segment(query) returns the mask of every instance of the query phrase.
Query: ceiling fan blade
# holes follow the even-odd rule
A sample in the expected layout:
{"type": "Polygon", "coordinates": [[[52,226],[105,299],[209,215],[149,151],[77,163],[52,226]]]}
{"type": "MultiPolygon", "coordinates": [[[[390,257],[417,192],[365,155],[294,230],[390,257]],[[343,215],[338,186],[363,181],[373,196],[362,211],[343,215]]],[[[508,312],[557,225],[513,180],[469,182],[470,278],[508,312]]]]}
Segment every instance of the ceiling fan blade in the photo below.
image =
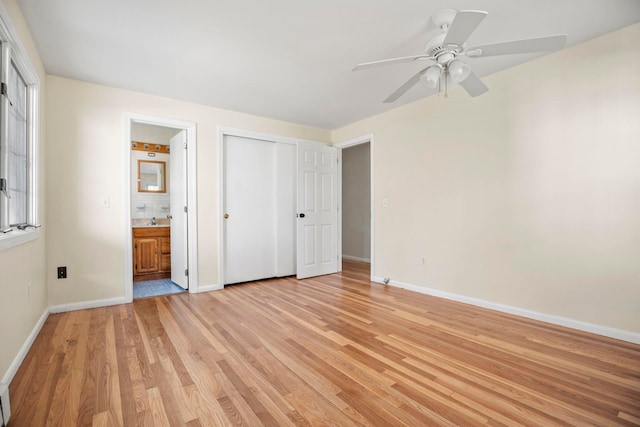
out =
{"type": "Polygon", "coordinates": [[[511,54],[528,53],[550,51],[559,49],[565,46],[567,38],[566,34],[546,37],[535,38],[498,43],[483,45],[470,48],[466,50],[468,57],[485,57],[511,54]]]}
{"type": "Polygon", "coordinates": [[[443,46],[454,44],[459,46],[463,45],[478,26],[487,15],[488,13],[484,11],[465,10],[457,12],[450,26],[447,31],[447,34],[443,42],[443,46]]]}
{"type": "Polygon", "coordinates": [[[355,71],[372,68],[380,66],[390,65],[400,63],[405,63],[423,59],[432,59],[429,55],[421,54],[419,55],[415,55],[390,59],[376,61],[365,63],[359,64],[354,67],[352,71],[355,71]]]}
{"type": "Polygon", "coordinates": [[[459,84],[467,91],[470,96],[474,97],[483,94],[489,90],[488,88],[480,79],[475,73],[471,72],[467,78],[461,82],[459,84]]]}
{"type": "Polygon", "coordinates": [[[404,94],[410,89],[417,84],[420,80],[421,75],[426,71],[428,67],[421,70],[412,77],[405,83],[388,97],[382,102],[387,103],[391,103],[395,101],[404,94]]]}

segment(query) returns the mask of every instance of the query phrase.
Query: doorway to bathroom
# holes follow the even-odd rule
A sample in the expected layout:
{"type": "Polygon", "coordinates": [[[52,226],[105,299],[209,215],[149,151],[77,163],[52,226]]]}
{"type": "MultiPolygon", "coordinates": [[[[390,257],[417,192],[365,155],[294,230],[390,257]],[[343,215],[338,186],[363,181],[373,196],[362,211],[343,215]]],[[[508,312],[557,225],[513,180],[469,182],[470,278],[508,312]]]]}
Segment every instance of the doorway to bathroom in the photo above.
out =
{"type": "Polygon", "coordinates": [[[190,134],[195,138],[195,125],[185,123],[132,115],[128,120],[129,204],[128,208],[130,245],[125,293],[128,300],[189,291],[193,292],[190,267],[191,262],[190,239],[191,232],[189,216],[190,200],[189,182],[191,162],[188,152],[190,145],[190,134]]]}

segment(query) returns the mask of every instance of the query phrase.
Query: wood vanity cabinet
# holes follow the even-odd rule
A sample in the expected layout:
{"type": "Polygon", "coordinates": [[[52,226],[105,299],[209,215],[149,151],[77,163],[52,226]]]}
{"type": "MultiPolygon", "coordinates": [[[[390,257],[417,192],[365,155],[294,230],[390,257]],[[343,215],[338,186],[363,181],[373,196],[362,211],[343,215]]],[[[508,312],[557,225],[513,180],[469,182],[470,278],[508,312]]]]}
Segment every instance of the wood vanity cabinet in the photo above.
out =
{"type": "Polygon", "coordinates": [[[153,280],[167,278],[171,278],[171,260],[170,227],[150,227],[148,228],[133,228],[133,249],[134,281],[153,280]]]}

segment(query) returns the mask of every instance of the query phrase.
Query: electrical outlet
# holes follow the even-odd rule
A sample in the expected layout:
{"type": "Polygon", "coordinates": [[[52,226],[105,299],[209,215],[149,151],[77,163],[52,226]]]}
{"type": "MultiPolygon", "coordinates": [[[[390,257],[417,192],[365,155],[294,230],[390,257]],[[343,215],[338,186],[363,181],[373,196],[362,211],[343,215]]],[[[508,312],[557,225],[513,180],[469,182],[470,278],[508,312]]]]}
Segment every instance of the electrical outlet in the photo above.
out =
{"type": "Polygon", "coordinates": [[[63,267],[58,267],[58,279],[63,279],[67,278],[67,267],[65,266],[61,266],[63,267]]]}

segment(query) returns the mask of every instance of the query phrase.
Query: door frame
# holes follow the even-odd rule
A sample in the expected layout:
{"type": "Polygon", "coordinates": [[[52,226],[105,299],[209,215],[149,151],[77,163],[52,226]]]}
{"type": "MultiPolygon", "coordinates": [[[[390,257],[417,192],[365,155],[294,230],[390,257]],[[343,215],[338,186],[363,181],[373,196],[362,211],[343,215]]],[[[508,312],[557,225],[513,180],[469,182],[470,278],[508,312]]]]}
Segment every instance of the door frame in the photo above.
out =
{"type": "Polygon", "coordinates": [[[124,114],[125,126],[124,145],[125,153],[124,157],[126,162],[125,195],[124,205],[125,213],[125,240],[124,245],[125,249],[124,260],[124,293],[126,302],[131,302],[133,298],[133,272],[132,259],[133,255],[131,201],[131,123],[138,123],[185,130],[187,134],[187,201],[188,209],[187,216],[188,230],[187,234],[188,246],[189,292],[194,293],[200,292],[198,278],[197,225],[197,173],[196,169],[197,163],[196,151],[197,146],[196,123],[128,112],[124,114]]]}
{"type": "Polygon", "coordinates": [[[225,175],[224,152],[224,136],[231,136],[261,140],[270,143],[282,143],[296,145],[299,139],[264,133],[251,131],[228,127],[218,126],[217,129],[218,151],[218,237],[218,282],[221,289],[225,286],[224,279],[225,275],[224,267],[225,255],[224,250],[226,237],[224,231],[224,203],[225,175]]]}
{"type": "Polygon", "coordinates": [[[348,148],[366,143],[370,144],[369,150],[370,164],[370,213],[371,217],[370,224],[370,278],[372,281],[375,276],[375,222],[374,175],[374,139],[373,134],[368,134],[335,144],[334,147],[338,148],[338,157],[340,166],[338,170],[338,204],[339,208],[338,223],[338,244],[339,266],[339,271],[342,271],[342,240],[343,236],[342,229],[342,168],[343,164],[342,157],[342,150],[348,148]]]}

